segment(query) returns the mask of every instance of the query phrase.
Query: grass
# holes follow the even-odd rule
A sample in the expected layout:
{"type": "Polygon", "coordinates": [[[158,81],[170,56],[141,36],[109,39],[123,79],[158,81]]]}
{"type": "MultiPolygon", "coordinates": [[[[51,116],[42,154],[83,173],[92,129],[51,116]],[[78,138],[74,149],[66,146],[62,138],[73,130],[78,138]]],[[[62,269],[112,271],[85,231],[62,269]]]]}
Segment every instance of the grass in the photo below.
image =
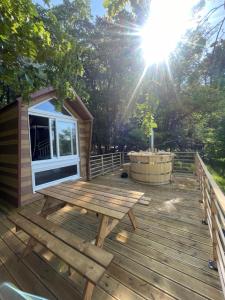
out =
{"type": "Polygon", "coordinates": [[[225,193],[225,177],[219,174],[219,172],[218,172],[209,165],[207,165],[207,167],[209,171],[212,175],[217,184],[220,186],[221,190],[225,193]]]}

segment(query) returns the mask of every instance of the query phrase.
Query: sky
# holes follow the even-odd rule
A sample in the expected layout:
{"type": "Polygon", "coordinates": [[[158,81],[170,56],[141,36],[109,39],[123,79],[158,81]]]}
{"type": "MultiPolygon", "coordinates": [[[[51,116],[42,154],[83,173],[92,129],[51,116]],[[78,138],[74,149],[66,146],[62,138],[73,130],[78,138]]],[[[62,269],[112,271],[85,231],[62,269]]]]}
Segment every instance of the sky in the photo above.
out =
{"type": "MultiPolygon", "coordinates": [[[[97,16],[96,15],[100,16],[104,15],[105,11],[105,10],[102,3],[103,3],[103,0],[91,0],[91,12],[93,16],[97,16]]],[[[61,1],[63,0],[51,0],[51,4],[53,5],[57,5],[63,2],[61,1]]],[[[42,5],[43,3],[43,1],[41,0],[33,0],[34,3],[38,3],[42,5]]]]}
{"type": "Polygon", "coordinates": [[[100,16],[104,15],[105,11],[105,10],[102,4],[103,2],[103,0],[91,0],[91,7],[92,15],[94,16],[98,15],[100,16]]]}

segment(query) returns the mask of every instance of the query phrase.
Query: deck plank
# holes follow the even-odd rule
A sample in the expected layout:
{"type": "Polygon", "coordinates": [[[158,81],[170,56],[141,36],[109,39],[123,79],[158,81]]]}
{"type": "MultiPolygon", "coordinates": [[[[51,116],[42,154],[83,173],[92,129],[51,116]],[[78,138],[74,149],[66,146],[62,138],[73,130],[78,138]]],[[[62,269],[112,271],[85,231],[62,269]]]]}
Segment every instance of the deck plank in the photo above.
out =
{"type": "MultiPolygon", "coordinates": [[[[83,289],[84,281],[83,277],[76,273],[76,275],[72,274],[72,276],[68,278],[67,269],[67,265],[63,265],[62,261],[58,258],[50,253],[47,249],[43,249],[39,244],[35,248],[35,252],[31,253],[28,257],[23,259],[23,262],[27,265],[36,273],[40,280],[45,282],[48,286],[50,290],[54,291],[55,294],[57,294],[57,298],[64,300],[81,299],[81,294],[83,289]],[[77,281],[81,281],[78,284],[77,281]]],[[[22,231],[18,231],[15,235],[13,231],[14,225],[7,220],[4,220],[4,223],[0,222],[3,227],[7,227],[7,243],[9,243],[12,248],[16,249],[16,254],[22,253],[28,240],[28,235],[22,231]]],[[[98,287],[94,291],[93,300],[114,300],[116,299],[105,292],[105,291],[98,287]]]]}
{"type": "MultiPolygon", "coordinates": [[[[60,298],[67,300],[71,299],[71,294],[75,298],[80,296],[77,290],[72,287],[65,279],[56,272],[42,259],[37,255],[31,253],[27,257],[22,259],[23,263],[35,273],[41,281],[48,285],[48,289],[49,288],[53,294],[57,295],[56,297],[60,296],[60,298]]],[[[10,248],[16,250],[16,255],[18,255],[24,251],[25,245],[24,241],[20,240],[18,236],[14,234],[10,229],[4,237],[5,242],[9,245],[10,248]]],[[[1,226],[5,226],[6,222],[5,221],[3,225],[1,222],[1,226]]]]}
{"type": "Polygon", "coordinates": [[[12,277],[16,278],[16,280],[22,290],[28,292],[45,297],[48,299],[56,299],[56,298],[43,283],[41,283],[35,275],[35,274],[30,271],[24,264],[21,260],[18,260],[18,257],[8,246],[2,238],[2,235],[6,234],[5,233],[5,228],[3,228],[0,224],[0,237],[1,235],[0,244],[0,259],[3,264],[12,277]]]}
{"type": "MultiPolygon", "coordinates": [[[[156,276],[157,277],[160,271],[162,278],[159,276],[160,279],[156,279],[160,281],[160,282],[165,281],[169,286],[172,290],[167,290],[166,293],[170,293],[171,296],[178,297],[178,299],[191,299],[189,298],[185,298],[184,294],[189,296],[187,297],[194,297],[194,299],[203,299],[204,296],[199,297],[194,294],[189,293],[189,288],[192,287],[195,291],[195,292],[199,290],[203,293],[210,294],[210,299],[221,299],[221,291],[214,287],[209,286],[201,281],[194,279],[190,276],[184,275],[183,273],[174,271],[174,268],[169,268],[169,272],[173,272],[168,275],[172,281],[168,283],[165,277],[165,273],[164,272],[166,269],[165,265],[161,264],[161,272],[159,266],[160,262],[159,265],[155,266],[155,272],[151,273],[147,276],[150,280],[156,276]],[[182,288],[173,285],[173,282],[175,279],[188,286],[188,290],[182,290],[182,288]],[[205,289],[208,287],[208,290],[205,289]]],[[[140,260],[140,255],[135,251],[132,257],[131,254],[131,250],[126,245],[123,250],[120,250],[119,253],[115,252],[111,245],[115,246],[118,252],[118,243],[113,242],[107,239],[105,246],[106,249],[115,255],[115,256],[120,258],[118,264],[115,259],[114,261],[117,265],[127,270],[128,270],[128,266],[123,262],[130,259],[130,257],[135,258],[138,265],[135,264],[135,260],[131,260],[129,264],[130,266],[134,266],[135,269],[129,270],[131,274],[135,274],[136,271],[140,264],[146,268],[146,262],[149,267],[152,271],[156,262],[151,261],[149,258],[143,259],[143,255],[140,260]]],[[[85,229],[80,228],[79,233],[76,226],[76,233],[82,235],[85,229]]],[[[147,282],[154,286],[154,281],[147,282]]],[[[87,234],[87,238],[91,237],[87,234]]],[[[146,254],[146,246],[144,251],[146,254]]],[[[70,230],[73,230],[72,226],[70,230]]],[[[138,277],[140,274],[136,274],[138,277]]],[[[58,220],[58,215],[56,217],[58,220]]]]}
{"type": "MultiPolygon", "coordinates": [[[[152,187],[133,182],[129,179],[121,179],[118,172],[95,178],[91,183],[79,183],[83,188],[87,189],[86,196],[89,200],[88,190],[92,191],[98,201],[107,203],[107,209],[113,202],[113,206],[120,205],[123,200],[127,208],[141,191],[145,193],[142,199],[150,201],[148,206],[142,206],[137,203],[134,208],[134,213],[139,227],[134,232],[127,215],[122,219],[105,241],[105,249],[116,256],[115,258],[95,289],[92,300],[122,300],[126,299],[139,300],[147,299],[162,300],[184,299],[200,300],[204,299],[213,300],[223,300],[218,274],[208,268],[207,263],[212,248],[209,236],[208,227],[201,224],[202,209],[199,200],[201,195],[194,177],[177,177],[172,184],[158,187],[152,187]],[[112,197],[107,201],[107,195],[111,193],[112,188],[116,188],[116,193],[119,197],[112,197]],[[130,195],[131,199],[125,199],[130,195]]],[[[84,281],[78,273],[74,272],[68,277],[66,265],[61,262],[58,258],[49,251],[38,245],[33,253],[23,260],[23,269],[26,274],[25,278],[33,273],[32,278],[39,286],[48,291],[53,298],[70,300],[78,298],[84,286],[84,281]]],[[[79,208],[66,206],[59,211],[49,216],[48,219],[81,238],[90,241],[94,239],[99,221],[94,212],[83,213],[79,208]]],[[[0,219],[0,227],[4,244],[14,253],[15,258],[24,247],[28,237],[23,231],[14,232],[12,225],[0,219]],[[6,229],[10,231],[6,234],[6,229]]],[[[27,209],[34,213],[40,212],[44,200],[29,205],[27,209]]],[[[7,276],[12,274],[12,266],[2,263],[7,276]]],[[[81,195],[79,186],[75,192],[71,186],[72,195],[81,195]]],[[[17,278],[20,273],[15,273],[14,280],[18,280],[17,285],[22,282],[17,278]]],[[[3,248],[0,242],[0,263],[3,248]]],[[[30,290],[34,290],[33,283],[29,281],[30,290]]],[[[0,277],[1,275],[1,262],[0,264],[0,277]]]]}
{"type": "Polygon", "coordinates": [[[13,284],[14,285],[18,288],[20,288],[19,284],[17,282],[14,277],[10,275],[10,274],[7,270],[3,263],[0,260],[0,284],[4,282],[8,282],[13,284]]]}
{"type": "MultiPolygon", "coordinates": [[[[159,250],[173,252],[173,255],[180,257],[182,259],[190,260],[190,256],[194,257],[197,261],[196,263],[201,265],[205,263],[209,256],[209,252],[201,252],[197,249],[193,247],[188,246],[180,242],[174,243],[175,242],[168,239],[163,239],[159,236],[149,233],[148,238],[143,235],[139,235],[135,232],[130,232],[123,230],[123,225],[119,224],[114,230],[112,234],[108,237],[117,240],[121,239],[122,241],[127,239],[129,242],[133,242],[139,244],[145,245],[147,247],[152,247],[159,250]]],[[[83,218],[76,221],[76,223],[82,226],[90,231],[97,230],[97,219],[95,223],[90,222],[91,221],[88,215],[83,218]],[[87,222],[88,218],[89,222],[87,222]]],[[[58,213],[55,218],[55,221],[60,218],[60,213],[58,213]]],[[[68,213],[71,214],[71,212],[68,213]]]]}
{"type": "Polygon", "coordinates": [[[97,283],[102,276],[104,272],[104,268],[87,257],[80,252],[73,248],[69,246],[57,238],[33,223],[28,220],[21,215],[17,214],[12,214],[8,216],[9,220],[15,224],[21,229],[27,233],[28,235],[32,237],[45,247],[47,248],[57,256],[58,256],[66,263],[73,268],[79,272],[94,284],[97,283]]]}
{"type": "MultiPolygon", "coordinates": [[[[209,269],[206,261],[190,255],[186,254],[179,250],[176,250],[176,243],[173,243],[173,248],[164,245],[164,239],[162,239],[157,242],[151,240],[147,240],[148,245],[146,247],[146,239],[140,237],[138,244],[135,237],[136,233],[134,233],[134,237],[127,239],[128,236],[122,229],[119,235],[117,229],[114,230],[117,232],[114,232],[108,237],[116,241],[122,242],[126,242],[128,246],[136,248],[142,247],[144,250],[142,251],[149,251],[153,249],[157,251],[165,253],[168,257],[172,257],[187,264],[191,267],[197,267],[210,273],[215,274],[215,272],[209,269]]],[[[70,209],[67,216],[66,216],[59,213],[55,215],[50,217],[53,222],[59,222],[63,227],[65,223],[67,228],[73,231],[73,226],[75,227],[76,233],[80,233],[81,237],[84,231],[86,235],[90,240],[95,237],[94,232],[98,221],[95,217],[90,219],[89,216],[85,216],[85,218],[79,218],[77,212],[71,214],[71,210],[70,209]],[[76,226],[73,225],[74,217],[76,217],[76,226]],[[87,218],[89,218],[88,222],[87,224],[87,218]]]]}

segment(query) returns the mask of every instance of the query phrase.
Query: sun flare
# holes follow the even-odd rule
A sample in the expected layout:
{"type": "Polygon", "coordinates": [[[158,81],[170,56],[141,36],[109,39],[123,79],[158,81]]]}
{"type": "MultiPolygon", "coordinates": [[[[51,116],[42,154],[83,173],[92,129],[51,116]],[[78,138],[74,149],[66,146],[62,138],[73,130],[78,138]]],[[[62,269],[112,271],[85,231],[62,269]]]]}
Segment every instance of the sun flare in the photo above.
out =
{"type": "Polygon", "coordinates": [[[197,0],[151,0],[149,19],[145,25],[140,31],[140,35],[142,39],[141,47],[143,54],[145,60],[148,65],[158,63],[162,61],[166,61],[169,55],[175,48],[180,39],[187,29],[193,26],[192,11],[192,7],[196,4],[197,0]]]}

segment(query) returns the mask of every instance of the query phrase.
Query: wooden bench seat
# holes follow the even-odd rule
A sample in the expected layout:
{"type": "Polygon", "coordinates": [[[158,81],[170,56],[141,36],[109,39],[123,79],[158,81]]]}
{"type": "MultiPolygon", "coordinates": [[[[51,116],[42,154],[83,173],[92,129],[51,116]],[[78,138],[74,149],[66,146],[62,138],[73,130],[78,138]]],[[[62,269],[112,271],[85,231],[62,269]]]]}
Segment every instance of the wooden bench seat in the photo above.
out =
{"type": "Polygon", "coordinates": [[[70,267],[75,270],[87,280],[83,294],[83,299],[87,300],[91,299],[92,293],[95,286],[98,282],[113,259],[113,255],[100,248],[85,241],[73,234],[56,225],[40,216],[22,210],[21,212],[12,214],[8,216],[8,219],[20,229],[27,233],[30,237],[25,255],[29,253],[38,242],[65,262],[70,267]]]}

